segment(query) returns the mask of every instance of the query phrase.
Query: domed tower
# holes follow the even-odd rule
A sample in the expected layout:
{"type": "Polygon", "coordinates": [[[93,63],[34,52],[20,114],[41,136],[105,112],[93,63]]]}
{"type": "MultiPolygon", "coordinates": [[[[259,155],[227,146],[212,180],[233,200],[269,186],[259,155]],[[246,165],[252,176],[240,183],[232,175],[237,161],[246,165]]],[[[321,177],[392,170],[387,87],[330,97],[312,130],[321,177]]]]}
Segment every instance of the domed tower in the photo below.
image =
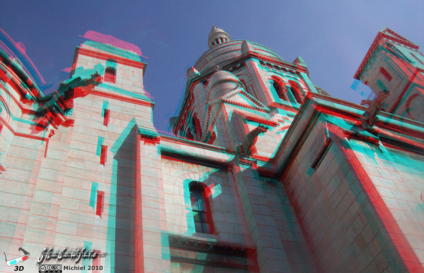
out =
{"type": "Polygon", "coordinates": [[[290,124],[304,100],[307,93],[312,92],[320,93],[325,91],[316,88],[309,79],[307,66],[300,56],[293,63],[285,61],[273,51],[262,45],[253,42],[242,40],[231,40],[230,35],[222,29],[213,26],[208,36],[208,49],[187,72],[187,84],[182,105],[178,115],[169,120],[173,131],[177,136],[224,147],[231,150],[236,150],[241,143],[246,142],[247,135],[258,127],[265,128],[257,137],[267,139],[264,148],[257,144],[249,148],[249,154],[264,157],[270,157],[275,148],[284,136],[290,124]]]}

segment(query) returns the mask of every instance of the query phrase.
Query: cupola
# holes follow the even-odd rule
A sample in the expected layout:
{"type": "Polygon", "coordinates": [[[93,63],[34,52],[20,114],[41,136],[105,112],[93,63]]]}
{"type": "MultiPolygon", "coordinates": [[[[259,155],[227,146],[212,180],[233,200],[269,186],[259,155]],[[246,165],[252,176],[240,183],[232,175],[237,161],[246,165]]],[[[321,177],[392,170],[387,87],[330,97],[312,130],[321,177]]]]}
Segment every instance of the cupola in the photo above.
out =
{"type": "Polygon", "coordinates": [[[213,48],[213,47],[223,43],[229,42],[231,39],[228,33],[221,29],[216,27],[217,26],[212,26],[212,29],[208,37],[208,44],[209,48],[213,48]]]}

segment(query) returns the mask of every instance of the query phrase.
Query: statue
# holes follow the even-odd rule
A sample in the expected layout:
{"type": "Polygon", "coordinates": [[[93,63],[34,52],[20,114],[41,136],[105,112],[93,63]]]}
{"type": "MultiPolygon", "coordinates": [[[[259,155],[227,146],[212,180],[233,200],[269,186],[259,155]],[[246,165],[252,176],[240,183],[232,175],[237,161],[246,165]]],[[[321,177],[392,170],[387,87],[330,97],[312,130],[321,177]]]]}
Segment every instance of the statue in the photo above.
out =
{"type": "Polygon", "coordinates": [[[256,142],[259,135],[260,134],[265,132],[269,129],[266,126],[260,125],[259,126],[247,134],[242,144],[238,145],[236,149],[236,155],[233,161],[237,164],[240,157],[243,157],[250,156],[252,152],[251,149],[256,142]]]}

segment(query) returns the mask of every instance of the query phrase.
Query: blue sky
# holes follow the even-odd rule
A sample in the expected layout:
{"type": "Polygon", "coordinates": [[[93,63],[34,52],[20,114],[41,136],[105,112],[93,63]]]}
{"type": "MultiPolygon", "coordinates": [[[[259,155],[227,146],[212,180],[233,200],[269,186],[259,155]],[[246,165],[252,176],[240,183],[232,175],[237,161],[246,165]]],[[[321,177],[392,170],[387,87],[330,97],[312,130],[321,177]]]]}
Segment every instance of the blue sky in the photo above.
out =
{"type": "Polygon", "coordinates": [[[194,64],[199,57],[207,50],[207,37],[212,25],[222,28],[230,34],[232,38],[250,40],[267,46],[287,61],[292,61],[298,56],[302,56],[307,63],[312,81],[335,97],[358,103],[363,99],[358,93],[350,89],[355,72],[379,30],[388,27],[421,47],[424,47],[424,1],[239,1],[100,1],[96,0],[84,1],[56,1],[2,1],[2,7],[0,11],[0,27],[16,41],[24,44],[26,52],[47,82],[55,81],[63,68],[70,67],[78,37],[91,30],[110,35],[137,45],[148,59],[144,82],[145,89],[153,96],[156,104],[154,111],[154,123],[157,129],[166,131],[169,118],[174,114],[184,90],[186,79],[186,69],[194,64]]]}

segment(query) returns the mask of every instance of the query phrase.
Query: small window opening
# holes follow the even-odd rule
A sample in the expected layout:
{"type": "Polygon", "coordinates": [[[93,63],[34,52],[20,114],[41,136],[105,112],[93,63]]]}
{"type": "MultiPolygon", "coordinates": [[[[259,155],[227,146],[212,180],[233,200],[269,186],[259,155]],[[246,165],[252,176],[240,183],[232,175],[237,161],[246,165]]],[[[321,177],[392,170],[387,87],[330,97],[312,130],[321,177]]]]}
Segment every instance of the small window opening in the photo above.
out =
{"type": "Polygon", "coordinates": [[[321,163],[328,152],[330,147],[332,143],[332,141],[329,137],[319,152],[318,155],[312,164],[311,168],[312,167],[315,171],[318,168],[321,163]]]}
{"type": "Polygon", "coordinates": [[[104,166],[105,166],[107,159],[107,146],[105,145],[101,145],[101,149],[100,164],[104,166]]]}
{"type": "Polygon", "coordinates": [[[216,44],[220,44],[219,43],[218,39],[214,40],[216,41],[216,44]]]}
{"type": "Polygon", "coordinates": [[[385,68],[381,67],[380,70],[380,71],[386,79],[390,82],[392,78],[392,76],[390,74],[385,68]]]}
{"type": "Polygon", "coordinates": [[[104,191],[97,191],[97,198],[96,211],[96,215],[100,216],[101,219],[101,217],[103,212],[104,196],[104,191]]]}
{"type": "Polygon", "coordinates": [[[108,109],[103,109],[103,118],[104,116],[103,124],[104,126],[108,126],[108,125],[110,118],[110,110],[108,109]]]}
{"type": "Polygon", "coordinates": [[[112,83],[116,83],[116,70],[113,68],[107,68],[105,71],[104,81],[107,82],[112,83]]]}

